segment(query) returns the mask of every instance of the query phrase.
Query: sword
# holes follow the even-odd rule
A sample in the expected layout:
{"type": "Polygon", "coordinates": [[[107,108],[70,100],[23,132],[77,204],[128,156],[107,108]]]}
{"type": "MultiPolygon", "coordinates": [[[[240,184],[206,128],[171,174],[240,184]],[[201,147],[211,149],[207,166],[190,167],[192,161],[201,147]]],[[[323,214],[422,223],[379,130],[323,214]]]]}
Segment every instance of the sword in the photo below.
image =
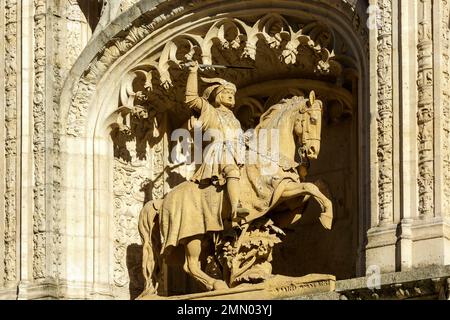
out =
{"type": "MultiPolygon", "coordinates": [[[[251,70],[256,69],[253,67],[241,66],[227,65],[223,65],[211,64],[213,65],[205,64],[199,64],[198,66],[200,70],[213,69],[236,69],[247,70],[251,70]]],[[[186,67],[188,67],[192,65],[192,63],[183,63],[185,64],[181,64],[181,66],[186,67]]]]}

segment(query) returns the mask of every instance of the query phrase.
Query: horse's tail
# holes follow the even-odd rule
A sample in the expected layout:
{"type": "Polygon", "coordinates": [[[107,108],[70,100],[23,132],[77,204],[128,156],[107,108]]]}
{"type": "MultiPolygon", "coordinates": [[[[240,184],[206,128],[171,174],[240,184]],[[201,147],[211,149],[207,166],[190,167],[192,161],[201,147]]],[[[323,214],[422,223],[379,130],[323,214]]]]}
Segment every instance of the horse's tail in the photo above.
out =
{"type": "Polygon", "coordinates": [[[140,213],[138,229],[143,243],[143,250],[142,269],[145,280],[145,288],[143,292],[139,297],[142,297],[146,295],[157,295],[159,275],[161,271],[161,261],[160,252],[161,244],[159,232],[158,210],[161,208],[162,201],[160,200],[153,201],[147,202],[140,213]]]}

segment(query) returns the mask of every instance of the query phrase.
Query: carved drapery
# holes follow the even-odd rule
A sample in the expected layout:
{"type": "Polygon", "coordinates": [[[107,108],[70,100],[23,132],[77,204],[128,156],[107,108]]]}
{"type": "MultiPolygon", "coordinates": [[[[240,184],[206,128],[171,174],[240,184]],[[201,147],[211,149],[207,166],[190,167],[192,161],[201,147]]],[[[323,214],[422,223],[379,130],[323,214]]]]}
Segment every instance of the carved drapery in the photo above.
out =
{"type": "Polygon", "coordinates": [[[381,26],[378,30],[378,42],[377,47],[378,51],[377,60],[378,91],[377,95],[378,101],[377,124],[378,124],[378,145],[377,149],[378,161],[378,190],[379,212],[379,220],[380,224],[392,223],[393,213],[393,86],[392,61],[393,57],[392,40],[392,0],[380,0],[378,3],[381,14],[380,22],[381,26]]]}

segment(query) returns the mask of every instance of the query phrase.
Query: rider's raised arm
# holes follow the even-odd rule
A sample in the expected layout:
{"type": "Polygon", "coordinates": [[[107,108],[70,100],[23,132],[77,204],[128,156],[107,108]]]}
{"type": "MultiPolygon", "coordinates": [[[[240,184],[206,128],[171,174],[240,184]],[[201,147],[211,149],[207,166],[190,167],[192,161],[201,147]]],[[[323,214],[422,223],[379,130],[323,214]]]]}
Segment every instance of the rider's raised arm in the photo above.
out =
{"type": "Polygon", "coordinates": [[[201,111],[203,107],[207,101],[198,95],[198,63],[194,61],[189,67],[189,73],[187,81],[185,102],[188,107],[197,111],[201,111]]]}

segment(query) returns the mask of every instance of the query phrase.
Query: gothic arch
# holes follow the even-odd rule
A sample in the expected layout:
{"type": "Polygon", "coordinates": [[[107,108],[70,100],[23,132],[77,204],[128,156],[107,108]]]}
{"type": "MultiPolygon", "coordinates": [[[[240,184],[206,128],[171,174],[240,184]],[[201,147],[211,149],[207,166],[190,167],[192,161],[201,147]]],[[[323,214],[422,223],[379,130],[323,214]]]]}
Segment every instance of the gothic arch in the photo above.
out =
{"type": "MultiPolygon", "coordinates": [[[[188,1],[170,0],[163,1],[141,0],[118,17],[92,40],[73,67],[61,95],[60,159],[62,175],[61,190],[64,195],[58,204],[65,217],[64,240],[68,249],[64,277],[73,283],[94,282],[93,288],[81,288],[81,296],[92,294],[126,297],[127,292],[114,289],[115,285],[115,254],[120,254],[114,244],[115,221],[113,216],[114,208],[114,144],[110,136],[118,117],[126,118],[129,114],[117,112],[118,107],[131,107],[139,97],[137,93],[145,89],[159,101],[155,109],[159,114],[172,103],[165,93],[176,89],[180,76],[180,59],[197,55],[206,63],[217,62],[214,57],[218,46],[226,52],[238,51],[247,64],[261,68],[266,61],[258,50],[268,51],[268,61],[274,57],[281,57],[280,70],[283,79],[290,75],[306,89],[316,86],[326,91],[334,88],[323,87],[324,82],[351,86],[350,94],[339,100],[344,104],[353,96],[360,111],[353,113],[358,116],[359,146],[359,186],[369,193],[370,170],[365,166],[370,160],[369,150],[362,146],[371,138],[369,114],[369,88],[368,41],[364,12],[359,12],[346,1],[311,1],[307,2],[251,0],[238,1],[220,0],[188,1]],[[302,74],[315,84],[299,80],[296,71],[301,64],[301,58],[307,57],[311,64],[302,66],[302,74]]],[[[359,255],[363,256],[365,233],[369,210],[369,200],[360,199],[358,210],[361,214],[358,229],[351,232],[359,232],[359,255]]],[[[240,87],[250,91],[255,79],[274,80],[272,75],[263,71],[254,78],[250,75],[241,78],[237,75],[234,80],[240,82],[240,87]]],[[[165,164],[163,158],[153,158],[152,168],[163,170],[165,164]]],[[[154,145],[164,148],[163,137],[159,136],[154,145]]],[[[164,115],[156,120],[156,125],[164,125],[164,115]]],[[[239,55],[219,58],[230,62],[239,55]]],[[[165,187],[163,182],[157,189],[160,196],[165,187]]],[[[131,213],[129,219],[118,223],[133,223],[131,213]]],[[[357,263],[360,268],[364,268],[362,257],[357,263]]]]}

